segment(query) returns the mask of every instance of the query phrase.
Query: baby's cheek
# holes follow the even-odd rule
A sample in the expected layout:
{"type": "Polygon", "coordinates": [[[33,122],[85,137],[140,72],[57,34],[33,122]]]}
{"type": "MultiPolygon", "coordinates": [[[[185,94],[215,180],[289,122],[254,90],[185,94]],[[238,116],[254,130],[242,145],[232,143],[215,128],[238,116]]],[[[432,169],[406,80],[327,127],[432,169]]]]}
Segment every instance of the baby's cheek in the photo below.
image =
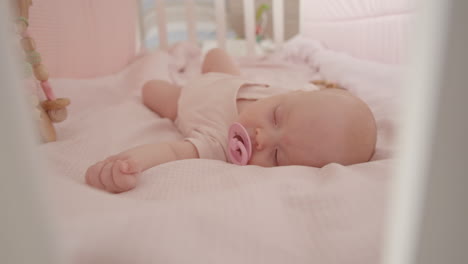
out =
{"type": "Polygon", "coordinates": [[[255,119],[253,117],[249,117],[244,115],[239,117],[236,122],[240,123],[242,126],[248,130],[251,129],[253,129],[258,126],[256,126],[255,119]]]}
{"type": "Polygon", "coordinates": [[[246,121],[245,115],[243,114],[242,114],[238,116],[236,120],[236,122],[241,123],[239,124],[245,125],[246,121]]]}
{"type": "Polygon", "coordinates": [[[272,164],[262,156],[262,153],[258,152],[254,152],[252,155],[251,159],[249,160],[248,165],[255,165],[265,167],[272,167],[272,164]]]}

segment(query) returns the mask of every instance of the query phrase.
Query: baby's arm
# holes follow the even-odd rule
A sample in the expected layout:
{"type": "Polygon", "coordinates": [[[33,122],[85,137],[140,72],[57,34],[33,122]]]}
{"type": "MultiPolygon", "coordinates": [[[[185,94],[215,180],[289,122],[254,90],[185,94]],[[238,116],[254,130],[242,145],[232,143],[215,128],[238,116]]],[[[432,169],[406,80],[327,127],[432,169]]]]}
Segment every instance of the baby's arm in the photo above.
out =
{"type": "Polygon", "coordinates": [[[127,191],[136,187],[137,177],[141,172],[157,165],[172,161],[186,159],[199,158],[198,152],[193,144],[187,141],[174,141],[169,142],[141,145],[110,157],[103,161],[98,162],[89,168],[86,173],[86,183],[94,187],[115,193],[127,191]]]}
{"type": "Polygon", "coordinates": [[[205,57],[204,61],[202,65],[202,73],[204,74],[210,72],[217,72],[240,76],[240,71],[233,59],[223,50],[218,48],[214,48],[207,53],[205,57]]]}

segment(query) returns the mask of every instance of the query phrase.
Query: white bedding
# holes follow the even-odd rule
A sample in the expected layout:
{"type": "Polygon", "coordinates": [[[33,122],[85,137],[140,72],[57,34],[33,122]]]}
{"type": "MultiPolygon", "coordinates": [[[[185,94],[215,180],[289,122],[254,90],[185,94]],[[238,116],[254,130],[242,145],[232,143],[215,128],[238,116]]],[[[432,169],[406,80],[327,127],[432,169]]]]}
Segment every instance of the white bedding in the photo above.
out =
{"type": "Polygon", "coordinates": [[[83,175],[88,166],[98,160],[138,144],[182,138],[169,120],[159,118],[140,103],[139,88],[147,80],[155,78],[170,80],[183,84],[187,76],[196,73],[199,63],[197,50],[182,44],[168,53],[158,52],[145,56],[116,75],[90,80],[51,80],[58,96],[71,97],[70,118],[58,127],[58,142],[41,145],[38,150],[48,166],[46,189],[50,199],[52,220],[56,229],[58,251],[63,263],[321,263],[378,263],[381,247],[387,188],[392,167],[392,141],[394,136],[399,69],[393,66],[365,62],[322,49],[319,45],[298,38],[287,45],[284,53],[262,60],[239,59],[244,74],[260,80],[264,79],[291,85],[306,85],[309,80],[320,77],[339,82],[366,100],[374,112],[379,126],[378,147],[373,162],[346,167],[331,163],[321,169],[297,166],[270,168],[251,166],[239,166],[211,160],[188,160],[172,162],[152,168],[143,174],[136,189],[118,195],[101,192],[85,185],[83,175]],[[184,67],[185,75],[179,72],[184,67]]]}

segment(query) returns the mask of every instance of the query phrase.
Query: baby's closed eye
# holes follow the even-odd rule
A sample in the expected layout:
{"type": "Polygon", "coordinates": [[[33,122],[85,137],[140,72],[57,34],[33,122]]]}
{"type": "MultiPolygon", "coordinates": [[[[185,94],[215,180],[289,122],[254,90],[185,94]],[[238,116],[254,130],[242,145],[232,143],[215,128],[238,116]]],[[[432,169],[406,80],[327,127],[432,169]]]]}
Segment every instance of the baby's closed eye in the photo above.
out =
{"type": "Polygon", "coordinates": [[[279,166],[278,155],[278,148],[276,148],[275,151],[274,156],[274,160],[275,166],[279,166]]]}
{"type": "Polygon", "coordinates": [[[277,107],[274,107],[272,114],[273,118],[272,116],[273,123],[275,126],[276,127],[278,126],[279,122],[278,113],[279,105],[275,106],[277,107]]]}

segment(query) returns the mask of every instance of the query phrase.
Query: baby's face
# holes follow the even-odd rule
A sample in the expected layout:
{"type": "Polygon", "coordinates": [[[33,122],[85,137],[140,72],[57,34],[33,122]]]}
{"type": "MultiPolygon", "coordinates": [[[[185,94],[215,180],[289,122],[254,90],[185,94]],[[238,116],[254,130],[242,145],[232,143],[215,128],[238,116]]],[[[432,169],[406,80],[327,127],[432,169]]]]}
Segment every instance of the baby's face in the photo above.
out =
{"type": "Polygon", "coordinates": [[[241,123],[247,130],[251,138],[252,144],[252,157],[248,164],[267,167],[293,165],[302,165],[318,167],[334,162],[346,165],[368,161],[372,154],[375,146],[376,134],[375,122],[371,113],[365,104],[345,91],[331,89],[322,91],[306,92],[294,92],[270,97],[253,102],[245,107],[239,115],[237,122],[241,123]]]}

